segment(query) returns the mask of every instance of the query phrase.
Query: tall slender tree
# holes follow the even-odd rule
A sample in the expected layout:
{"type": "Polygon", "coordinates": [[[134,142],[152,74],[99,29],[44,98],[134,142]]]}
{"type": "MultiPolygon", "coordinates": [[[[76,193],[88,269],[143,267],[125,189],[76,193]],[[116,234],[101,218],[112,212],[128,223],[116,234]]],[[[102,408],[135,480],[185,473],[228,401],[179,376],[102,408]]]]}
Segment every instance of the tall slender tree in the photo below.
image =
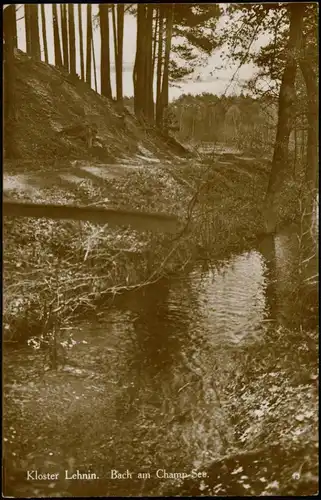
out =
{"type": "Polygon", "coordinates": [[[154,83],[155,69],[156,60],[157,38],[158,31],[159,13],[157,7],[155,7],[155,13],[153,27],[153,41],[152,60],[152,75],[153,81],[154,83]]]}
{"type": "Polygon", "coordinates": [[[63,65],[68,72],[69,70],[69,60],[68,39],[68,32],[67,11],[67,5],[65,4],[60,4],[61,20],[62,43],[63,51],[63,65]]]}
{"type": "Polygon", "coordinates": [[[124,4],[118,4],[117,6],[113,5],[111,10],[112,14],[113,33],[114,47],[115,70],[116,80],[116,98],[118,102],[122,101],[123,97],[123,79],[122,75],[123,57],[123,44],[124,22],[124,4]]]}
{"type": "Polygon", "coordinates": [[[77,74],[76,73],[76,52],[75,33],[75,29],[74,8],[74,4],[69,2],[68,7],[68,13],[69,35],[69,51],[70,69],[70,73],[73,75],[77,74]]]}
{"type": "Polygon", "coordinates": [[[53,27],[54,43],[55,65],[58,67],[62,67],[62,58],[61,45],[59,31],[58,19],[57,4],[52,4],[53,27]]]}
{"type": "Polygon", "coordinates": [[[4,9],[3,15],[4,21],[3,25],[4,45],[4,97],[3,101],[4,109],[4,139],[5,157],[12,158],[19,156],[16,144],[16,124],[15,95],[15,71],[14,56],[16,25],[16,17],[15,4],[11,4],[4,9]]]}
{"type": "MultiPolygon", "coordinates": [[[[14,45],[14,48],[17,48],[17,22],[15,22],[13,28],[13,33],[14,37],[13,41],[14,45]]],[[[17,11],[19,8],[19,6],[15,6],[15,20],[17,16],[17,11]]]]}
{"type": "Polygon", "coordinates": [[[169,99],[169,68],[170,56],[172,40],[173,27],[174,11],[174,4],[167,4],[166,7],[166,38],[164,60],[164,66],[162,82],[161,97],[161,115],[163,119],[164,110],[168,107],[169,99]]]}
{"type": "Polygon", "coordinates": [[[160,5],[158,8],[158,14],[159,18],[158,27],[158,46],[157,63],[156,86],[156,123],[159,128],[162,124],[162,100],[161,93],[162,85],[163,63],[163,46],[164,24],[164,6],[160,5]]]}
{"type": "Polygon", "coordinates": [[[87,4],[87,30],[86,51],[86,81],[91,87],[91,62],[92,40],[92,6],[91,4],[87,4]]]}
{"type": "Polygon", "coordinates": [[[81,78],[84,82],[85,80],[84,57],[83,33],[82,16],[82,4],[78,4],[78,22],[79,40],[79,44],[80,64],[80,68],[81,78]]]}
{"type": "Polygon", "coordinates": [[[318,160],[317,156],[318,142],[318,83],[316,73],[311,64],[303,58],[300,62],[300,66],[305,80],[307,91],[308,100],[307,105],[308,130],[307,145],[307,165],[305,178],[309,191],[314,191],[316,188],[317,170],[318,160]]]}
{"type": "Polygon", "coordinates": [[[93,66],[94,84],[95,91],[98,92],[97,81],[96,61],[95,53],[94,42],[93,38],[92,37],[92,52],[93,66]]]}
{"type": "Polygon", "coordinates": [[[152,122],[154,119],[154,113],[153,90],[153,12],[154,8],[152,4],[148,4],[146,7],[145,35],[146,56],[145,59],[145,97],[144,114],[149,122],[152,122]]]}
{"type": "Polygon", "coordinates": [[[31,48],[31,52],[32,56],[36,59],[41,59],[40,40],[39,25],[38,4],[29,4],[30,22],[30,26],[31,48]]]}
{"type": "Polygon", "coordinates": [[[121,102],[123,99],[123,47],[124,25],[124,4],[117,4],[117,48],[116,71],[116,95],[117,101],[121,102]]]}
{"type": "Polygon", "coordinates": [[[118,51],[117,46],[118,41],[117,36],[117,28],[116,17],[115,4],[112,4],[111,7],[112,20],[113,32],[113,38],[114,54],[114,58],[115,74],[116,76],[116,67],[117,55],[118,51]]]}
{"type": "Polygon", "coordinates": [[[304,21],[304,30],[301,57],[300,55],[299,63],[306,89],[307,102],[306,105],[306,114],[308,126],[307,137],[307,157],[305,178],[308,192],[313,196],[317,188],[318,156],[318,139],[319,119],[318,115],[319,103],[318,79],[317,75],[318,67],[318,33],[317,8],[316,4],[310,4],[306,10],[306,15],[304,21]]]}
{"type": "Polygon", "coordinates": [[[101,82],[101,94],[108,98],[112,98],[112,94],[110,74],[110,44],[109,39],[110,35],[109,24],[109,8],[108,4],[99,4],[100,31],[101,37],[101,60],[100,64],[101,82]]]}
{"type": "Polygon", "coordinates": [[[53,25],[54,43],[55,65],[58,67],[62,67],[62,58],[61,45],[59,31],[58,19],[57,4],[52,4],[53,25]]]}
{"type": "Polygon", "coordinates": [[[276,140],[268,186],[265,200],[264,215],[266,230],[267,233],[274,233],[276,229],[277,217],[278,209],[277,196],[283,186],[288,166],[288,157],[289,139],[292,128],[293,118],[294,117],[293,110],[295,102],[295,82],[297,71],[297,63],[299,59],[302,48],[303,20],[306,4],[300,3],[296,4],[292,3],[288,6],[290,13],[290,27],[286,61],[282,77],[279,98],[278,123],[276,140]]]}
{"type": "MultiPolygon", "coordinates": [[[[318,116],[319,102],[318,80],[317,76],[318,60],[317,27],[317,13],[312,11],[314,18],[312,21],[314,25],[312,30],[304,33],[302,47],[302,51],[299,64],[305,84],[307,100],[306,105],[306,114],[308,127],[307,134],[305,181],[304,214],[303,220],[304,234],[304,257],[309,258],[312,240],[315,234],[312,228],[315,223],[315,216],[317,212],[317,207],[318,201],[317,197],[318,189],[318,154],[319,120],[318,116]]],[[[305,25],[309,20],[305,19],[305,25]]],[[[309,12],[311,6],[306,10],[309,12]]]]}
{"type": "Polygon", "coordinates": [[[142,4],[138,4],[137,9],[137,27],[136,48],[136,52],[134,68],[133,74],[134,94],[134,108],[136,116],[141,117],[144,113],[144,81],[145,59],[145,32],[146,10],[146,5],[142,4]]]}
{"type": "Polygon", "coordinates": [[[47,34],[46,25],[45,6],[44,4],[40,4],[41,12],[42,32],[43,44],[44,48],[44,52],[45,62],[47,63],[49,62],[48,53],[47,34]]]}
{"type": "Polygon", "coordinates": [[[25,27],[26,48],[26,51],[28,55],[32,55],[32,51],[31,44],[32,44],[31,39],[31,21],[30,17],[31,13],[30,8],[30,4],[25,4],[24,7],[25,27]]]}

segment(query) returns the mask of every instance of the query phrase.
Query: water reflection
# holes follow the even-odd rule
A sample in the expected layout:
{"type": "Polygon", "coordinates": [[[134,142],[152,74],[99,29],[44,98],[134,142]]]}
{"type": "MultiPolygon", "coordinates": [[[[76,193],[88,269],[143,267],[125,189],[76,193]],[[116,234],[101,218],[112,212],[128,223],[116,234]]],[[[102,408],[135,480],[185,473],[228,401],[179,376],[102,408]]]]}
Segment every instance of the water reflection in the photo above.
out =
{"type": "Polygon", "coordinates": [[[266,295],[270,308],[271,317],[281,324],[291,329],[316,327],[318,300],[317,288],[311,279],[316,279],[318,271],[317,244],[312,238],[302,239],[301,227],[291,226],[274,237],[267,237],[260,243],[260,249],[265,260],[267,271],[267,282],[266,295]]]}
{"type": "MultiPolygon", "coordinates": [[[[265,293],[266,287],[265,264],[261,254],[256,251],[250,251],[234,257],[218,269],[213,270],[198,278],[202,285],[198,293],[197,303],[198,303],[200,328],[207,331],[212,343],[238,343],[245,337],[255,336],[261,330],[266,314],[266,302],[265,293]]],[[[191,279],[197,280],[195,272],[191,279]]]]}
{"type": "MultiPolygon", "coordinates": [[[[175,309],[175,305],[170,299],[170,292],[171,288],[168,282],[156,287],[152,287],[147,291],[143,297],[137,299],[142,300],[145,305],[144,309],[137,315],[133,323],[135,333],[136,347],[135,351],[138,365],[146,368],[152,376],[160,370],[167,370],[174,364],[184,342],[184,332],[189,318],[184,314],[185,310],[184,303],[181,296],[180,305],[175,309]]],[[[186,290],[189,299],[191,298],[192,290],[186,290]]]]}

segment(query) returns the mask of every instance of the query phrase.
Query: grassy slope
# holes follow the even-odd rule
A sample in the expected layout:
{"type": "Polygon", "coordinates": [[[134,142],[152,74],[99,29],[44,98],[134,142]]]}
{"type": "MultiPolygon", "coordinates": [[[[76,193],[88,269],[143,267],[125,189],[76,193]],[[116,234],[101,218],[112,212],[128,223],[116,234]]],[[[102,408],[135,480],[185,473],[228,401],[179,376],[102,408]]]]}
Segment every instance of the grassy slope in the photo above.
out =
{"type": "Polygon", "coordinates": [[[170,157],[184,152],[182,147],[177,144],[170,152],[166,152],[164,142],[152,129],[148,135],[145,130],[128,110],[120,107],[115,103],[99,95],[78,79],[74,79],[67,73],[43,62],[35,61],[19,50],[16,57],[16,79],[17,139],[20,152],[23,160],[30,159],[52,160],[56,158],[79,158],[83,160],[87,158],[97,158],[107,161],[123,158],[127,155],[133,155],[140,152],[140,146],[146,147],[153,154],[160,157],[170,157]],[[89,153],[84,143],[79,142],[67,142],[56,136],[56,132],[65,127],[83,122],[96,124],[98,128],[98,133],[102,147],[94,147],[89,153]]]}

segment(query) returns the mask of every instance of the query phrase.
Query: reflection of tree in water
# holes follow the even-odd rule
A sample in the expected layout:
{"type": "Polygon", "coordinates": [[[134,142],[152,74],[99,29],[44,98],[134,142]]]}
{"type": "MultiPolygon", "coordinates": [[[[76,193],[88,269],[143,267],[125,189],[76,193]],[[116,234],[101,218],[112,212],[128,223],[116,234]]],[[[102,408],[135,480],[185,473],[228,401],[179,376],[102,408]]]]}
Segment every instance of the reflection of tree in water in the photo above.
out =
{"type": "Polygon", "coordinates": [[[266,296],[266,304],[267,314],[269,318],[273,320],[278,321],[279,317],[278,311],[277,282],[276,260],[274,235],[267,235],[260,243],[260,250],[264,258],[265,262],[265,266],[264,273],[266,281],[266,288],[265,292],[266,296]]]}
{"type": "Polygon", "coordinates": [[[289,232],[285,232],[279,236],[268,236],[261,242],[260,249],[266,263],[266,291],[267,307],[270,318],[275,320],[288,328],[293,329],[310,327],[314,327],[317,316],[317,300],[318,291],[316,286],[312,286],[309,282],[309,276],[317,273],[316,259],[312,260],[306,257],[306,255],[312,255],[315,249],[304,247],[304,254],[300,247],[298,234],[296,228],[292,228],[289,232]]]}
{"type": "Polygon", "coordinates": [[[126,349],[126,364],[122,366],[120,376],[123,389],[117,398],[117,407],[120,414],[126,409],[134,416],[135,411],[145,406],[151,411],[162,406],[165,399],[171,398],[176,386],[180,387],[183,376],[182,369],[181,354],[188,341],[189,317],[189,312],[195,309],[192,290],[189,282],[180,279],[173,281],[163,280],[151,286],[137,290],[117,300],[117,307],[128,312],[133,316],[130,347],[126,349]]]}
{"type": "Polygon", "coordinates": [[[170,282],[165,280],[147,288],[134,292],[123,299],[121,307],[135,316],[132,325],[130,346],[126,350],[126,364],[121,367],[121,387],[115,399],[115,418],[122,432],[114,438],[114,446],[122,452],[121,460],[125,467],[134,467],[139,463],[141,467],[151,463],[156,467],[163,467],[164,461],[169,468],[174,460],[176,468],[180,462],[186,463],[187,457],[193,455],[186,444],[185,439],[192,443],[195,424],[186,417],[198,406],[194,393],[196,386],[191,379],[191,374],[182,360],[183,354],[189,343],[189,318],[194,312],[193,293],[190,289],[190,283],[180,279],[170,282]],[[133,440],[137,443],[132,448],[133,440]],[[169,459],[169,450],[172,451],[169,459]],[[178,451],[173,453],[173,448],[178,451]]]}
{"type": "Polygon", "coordinates": [[[162,282],[162,283],[144,290],[143,294],[138,299],[143,305],[136,318],[133,323],[135,335],[135,342],[136,346],[135,353],[136,364],[153,376],[163,371],[168,371],[174,364],[187,340],[188,320],[188,316],[185,312],[191,299],[191,291],[187,282],[184,282],[184,290],[179,287],[171,287],[170,282],[162,282]],[[171,307],[173,306],[170,294],[174,301],[179,301],[182,310],[171,307]]]}

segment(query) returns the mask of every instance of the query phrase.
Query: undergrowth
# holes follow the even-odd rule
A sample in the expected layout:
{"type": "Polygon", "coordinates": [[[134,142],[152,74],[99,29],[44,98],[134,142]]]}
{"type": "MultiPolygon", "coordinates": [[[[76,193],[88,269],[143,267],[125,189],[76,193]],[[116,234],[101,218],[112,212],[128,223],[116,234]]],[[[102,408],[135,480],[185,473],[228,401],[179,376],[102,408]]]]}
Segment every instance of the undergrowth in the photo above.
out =
{"type": "MultiPolygon", "coordinates": [[[[86,179],[75,187],[73,191],[56,188],[48,188],[29,199],[38,202],[45,200],[55,203],[77,203],[119,208],[124,207],[154,212],[166,212],[178,216],[182,221],[180,234],[174,235],[153,234],[121,228],[115,229],[86,222],[60,221],[41,219],[4,219],[4,323],[5,340],[24,341],[33,336],[41,336],[48,328],[48,324],[67,325],[82,311],[102,304],[107,297],[148,284],[186,268],[198,259],[218,259],[251,245],[262,228],[258,207],[261,203],[266,184],[266,172],[255,167],[247,170],[235,163],[223,170],[212,156],[200,161],[168,165],[139,168],[118,179],[102,180],[98,184],[86,179]]],[[[20,198],[19,192],[11,192],[11,198],[20,198]]]]}

